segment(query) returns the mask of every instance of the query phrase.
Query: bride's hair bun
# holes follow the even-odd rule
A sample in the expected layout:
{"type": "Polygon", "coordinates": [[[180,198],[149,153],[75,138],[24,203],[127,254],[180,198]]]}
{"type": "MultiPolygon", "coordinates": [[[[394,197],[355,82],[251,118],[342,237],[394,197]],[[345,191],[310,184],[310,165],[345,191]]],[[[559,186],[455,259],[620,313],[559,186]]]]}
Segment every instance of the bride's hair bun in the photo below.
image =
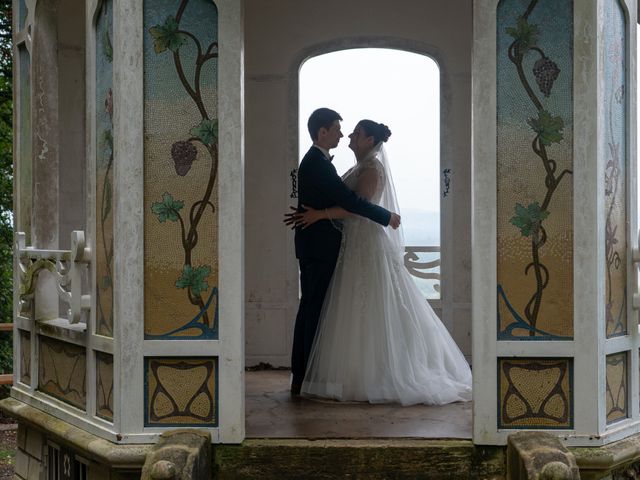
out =
{"type": "Polygon", "coordinates": [[[391,135],[390,129],[385,125],[381,123],[375,122],[371,120],[365,119],[366,120],[361,120],[358,124],[365,132],[367,136],[372,136],[374,139],[374,146],[381,142],[387,142],[387,141],[391,135]]]}
{"type": "Polygon", "coordinates": [[[392,133],[388,127],[388,126],[385,125],[381,123],[379,124],[381,133],[380,137],[382,142],[387,142],[392,133]]]}

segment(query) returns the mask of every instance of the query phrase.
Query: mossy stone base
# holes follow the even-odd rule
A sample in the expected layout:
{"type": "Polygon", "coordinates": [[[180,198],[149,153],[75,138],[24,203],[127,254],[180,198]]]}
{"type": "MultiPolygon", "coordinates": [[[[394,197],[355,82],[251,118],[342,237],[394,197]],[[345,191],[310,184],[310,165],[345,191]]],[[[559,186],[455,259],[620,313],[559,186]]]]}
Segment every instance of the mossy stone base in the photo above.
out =
{"type": "Polygon", "coordinates": [[[581,480],[609,480],[636,479],[640,478],[640,434],[636,434],[625,439],[599,447],[578,447],[570,449],[574,455],[580,470],[581,480]]]}
{"type": "Polygon", "coordinates": [[[474,446],[471,441],[450,440],[286,440],[264,439],[260,440],[247,440],[239,446],[223,445],[214,445],[215,478],[220,480],[241,479],[295,479],[320,480],[352,478],[383,479],[505,479],[505,447],[490,447],[474,446]]]}

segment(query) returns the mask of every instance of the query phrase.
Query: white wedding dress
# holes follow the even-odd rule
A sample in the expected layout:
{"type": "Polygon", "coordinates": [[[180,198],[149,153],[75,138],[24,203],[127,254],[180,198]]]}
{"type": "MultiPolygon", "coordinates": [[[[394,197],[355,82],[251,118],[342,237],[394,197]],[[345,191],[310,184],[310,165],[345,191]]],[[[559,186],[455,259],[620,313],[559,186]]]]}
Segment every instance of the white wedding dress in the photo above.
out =
{"type": "MultiPolygon", "coordinates": [[[[341,250],[331,283],[328,289],[302,387],[303,394],[345,401],[367,401],[373,403],[427,404],[438,405],[471,399],[471,373],[468,363],[442,323],[418,289],[403,263],[404,249],[401,232],[383,227],[363,217],[352,216],[344,220],[341,250]]],[[[381,143],[363,160],[344,175],[343,180],[353,190],[392,211],[398,211],[394,188],[381,143]]]]}

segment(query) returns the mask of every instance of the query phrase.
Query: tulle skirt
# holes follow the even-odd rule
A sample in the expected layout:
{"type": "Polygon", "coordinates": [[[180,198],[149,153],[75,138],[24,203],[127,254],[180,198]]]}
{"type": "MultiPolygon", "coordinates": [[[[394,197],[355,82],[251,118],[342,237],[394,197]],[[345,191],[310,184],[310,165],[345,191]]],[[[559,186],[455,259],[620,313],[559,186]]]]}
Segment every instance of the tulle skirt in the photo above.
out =
{"type": "Polygon", "coordinates": [[[343,241],[337,265],[326,296],[302,388],[304,394],[344,401],[365,401],[373,403],[427,404],[438,405],[471,399],[471,373],[468,363],[449,333],[418,289],[403,263],[402,255],[389,239],[384,228],[366,219],[348,218],[344,223],[343,241]]]}

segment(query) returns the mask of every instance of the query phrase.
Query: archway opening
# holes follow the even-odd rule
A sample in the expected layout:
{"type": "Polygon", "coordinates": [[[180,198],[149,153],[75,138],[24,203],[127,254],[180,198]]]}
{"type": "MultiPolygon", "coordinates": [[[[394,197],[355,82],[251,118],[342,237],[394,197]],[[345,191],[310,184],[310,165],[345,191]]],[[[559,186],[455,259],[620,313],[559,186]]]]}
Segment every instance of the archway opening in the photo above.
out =
{"type": "MultiPolygon", "coordinates": [[[[440,159],[441,73],[438,64],[427,55],[386,48],[357,48],[318,55],[306,60],[300,67],[298,81],[298,163],[312,143],[305,125],[312,111],[322,106],[337,110],[343,118],[342,129],[345,136],[332,152],[338,173],[345,173],[355,162],[347,137],[360,119],[367,118],[388,125],[393,134],[386,145],[402,215],[406,246],[405,263],[425,297],[440,316],[443,289],[447,289],[447,276],[441,270],[441,248],[447,250],[446,238],[441,243],[442,207],[447,208],[443,196],[450,196],[440,159]]],[[[471,438],[471,404],[457,403],[431,410],[435,416],[425,414],[426,406],[401,407],[393,404],[377,405],[316,401],[307,398],[292,400],[289,396],[289,370],[247,371],[246,419],[247,438],[272,437],[302,438],[314,437],[349,438],[386,437],[471,438]],[[321,419],[332,418],[329,424],[321,419]]],[[[291,289],[291,298],[297,306],[297,289],[291,289]]],[[[295,196],[296,185],[293,179],[290,187],[291,197],[295,196]]],[[[290,341],[293,328],[293,317],[287,337],[290,341]]],[[[256,348],[256,336],[252,335],[252,348],[256,348]]],[[[260,364],[250,370],[261,370],[260,364]]],[[[295,177],[295,171],[286,173],[295,177]]],[[[296,201],[288,199],[289,205],[296,201]]]]}
{"type": "MultiPolygon", "coordinates": [[[[338,111],[343,118],[342,129],[345,136],[334,151],[333,163],[341,175],[356,163],[354,156],[348,147],[349,141],[347,137],[359,120],[367,118],[388,125],[393,135],[385,145],[389,158],[401,212],[406,247],[405,264],[422,292],[435,308],[439,308],[442,278],[440,267],[441,224],[440,200],[442,195],[448,195],[446,182],[441,190],[440,163],[440,69],[435,61],[428,56],[400,50],[376,48],[358,48],[327,53],[310,58],[301,66],[299,74],[299,159],[303,156],[311,143],[306,126],[307,118],[318,107],[328,107],[338,111]]],[[[443,172],[443,180],[447,181],[449,172],[443,172]]]]}

